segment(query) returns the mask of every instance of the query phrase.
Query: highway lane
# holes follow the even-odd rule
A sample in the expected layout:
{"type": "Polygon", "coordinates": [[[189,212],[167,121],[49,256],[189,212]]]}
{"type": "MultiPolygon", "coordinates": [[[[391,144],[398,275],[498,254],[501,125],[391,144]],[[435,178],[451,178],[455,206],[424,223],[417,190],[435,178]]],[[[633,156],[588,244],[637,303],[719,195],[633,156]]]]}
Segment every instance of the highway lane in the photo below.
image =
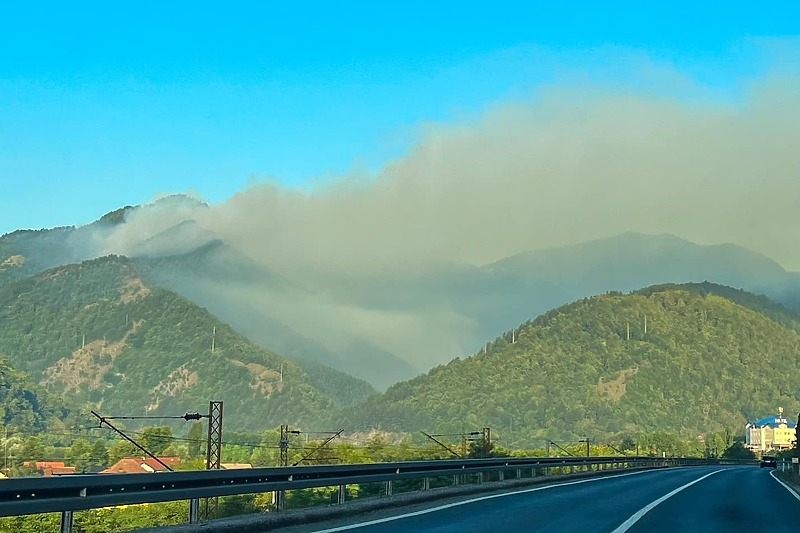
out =
{"type": "Polygon", "coordinates": [[[776,531],[800,531],[800,500],[771,477],[768,470],[753,468],[735,468],[711,477],[677,494],[645,515],[629,532],[718,532],[757,531],[766,529],[776,531]]]}
{"type": "Polygon", "coordinates": [[[350,531],[354,533],[375,533],[426,532],[437,533],[492,532],[596,532],[609,533],[746,531],[751,528],[798,530],[796,516],[800,516],[800,501],[771,477],[769,471],[751,467],[696,467],[653,471],[586,480],[578,480],[551,486],[539,486],[504,495],[477,496],[465,501],[431,505],[402,515],[374,517],[354,518],[347,523],[334,523],[284,530],[293,533],[350,531]]]}

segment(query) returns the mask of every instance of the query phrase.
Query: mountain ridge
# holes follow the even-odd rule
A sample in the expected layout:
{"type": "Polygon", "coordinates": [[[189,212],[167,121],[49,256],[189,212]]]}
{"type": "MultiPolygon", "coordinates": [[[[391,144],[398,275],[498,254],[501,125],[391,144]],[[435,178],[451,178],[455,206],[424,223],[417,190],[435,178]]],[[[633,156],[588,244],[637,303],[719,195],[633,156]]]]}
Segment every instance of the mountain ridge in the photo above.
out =
{"type": "Polygon", "coordinates": [[[458,355],[471,352],[512,325],[579,298],[610,291],[630,291],[655,284],[711,281],[765,295],[800,312],[800,273],[790,272],[765,256],[733,244],[699,245],[669,234],[649,235],[633,232],[559,248],[524,252],[479,267],[457,264],[390,275],[379,272],[311,281],[288,273],[281,274],[203,229],[193,218],[198,201],[189,197],[112,211],[90,225],[72,228],[27,232],[0,238],[0,286],[57,266],[92,258],[100,250],[121,249],[130,253],[147,282],[174,291],[202,306],[262,347],[298,361],[313,361],[368,381],[381,390],[398,380],[408,379],[458,355]],[[160,222],[152,232],[142,234],[126,225],[142,222],[141,216],[164,212],[172,225],[160,222]],[[177,201],[178,211],[169,210],[172,202],[177,201]]]}
{"type": "Polygon", "coordinates": [[[795,323],[785,325],[763,314],[781,309],[764,307],[764,301],[753,296],[737,295],[751,304],[749,308],[720,295],[733,289],[711,284],[692,286],[652,287],[628,294],[612,293],[585,298],[551,310],[514,328],[514,332],[487,344],[485,351],[435,367],[424,375],[393,385],[385,393],[371,398],[368,404],[340,410],[332,423],[349,426],[359,422],[387,430],[455,433],[489,427],[506,443],[518,446],[534,445],[548,439],[575,439],[587,436],[599,440],[663,430],[687,438],[715,431],[740,431],[752,413],[773,412],[779,405],[794,413],[800,408],[800,395],[794,386],[800,379],[800,322],[792,312],[782,317],[795,323]]]}
{"type": "MultiPolygon", "coordinates": [[[[226,401],[226,413],[234,423],[244,428],[272,427],[287,422],[298,424],[333,406],[333,399],[323,394],[312,382],[326,379],[319,370],[313,380],[297,364],[253,345],[206,311],[171,291],[146,284],[138,274],[133,261],[123,257],[107,257],[55,268],[19,282],[0,286],[0,320],[5,325],[0,334],[0,352],[5,352],[13,364],[51,391],[72,396],[77,401],[114,411],[159,414],[191,411],[213,399],[226,401]]],[[[366,387],[363,395],[372,391],[366,387]]]]}

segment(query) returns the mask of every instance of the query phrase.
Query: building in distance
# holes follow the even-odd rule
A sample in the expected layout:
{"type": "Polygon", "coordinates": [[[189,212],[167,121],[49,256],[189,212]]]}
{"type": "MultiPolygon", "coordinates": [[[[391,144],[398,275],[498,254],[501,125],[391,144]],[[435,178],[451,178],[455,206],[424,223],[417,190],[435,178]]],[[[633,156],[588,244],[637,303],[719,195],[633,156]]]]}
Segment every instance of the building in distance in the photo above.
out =
{"type": "Polygon", "coordinates": [[[785,450],[793,448],[796,440],[796,423],[788,419],[783,416],[783,408],[779,408],[779,415],[765,418],[747,424],[745,428],[745,441],[746,447],[755,452],[760,453],[785,450]]]}

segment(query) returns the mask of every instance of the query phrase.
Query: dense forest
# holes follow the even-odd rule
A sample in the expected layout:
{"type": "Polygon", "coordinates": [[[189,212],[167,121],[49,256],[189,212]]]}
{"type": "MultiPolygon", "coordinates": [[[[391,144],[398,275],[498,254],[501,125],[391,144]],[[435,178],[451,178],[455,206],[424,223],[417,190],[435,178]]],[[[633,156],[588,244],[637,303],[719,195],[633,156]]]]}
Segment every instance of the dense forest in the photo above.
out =
{"type": "Polygon", "coordinates": [[[491,426],[507,445],[535,444],[547,439],[572,440],[587,436],[600,440],[622,435],[634,436],[659,431],[694,439],[719,430],[740,435],[746,422],[777,412],[779,406],[794,414],[800,407],[800,337],[796,315],[762,298],[711,284],[655,287],[628,295],[613,293],[578,301],[549,312],[488,344],[485,352],[435,368],[426,375],[396,385],[361,406],[346,409],[336,416],[339,424],[349,427],[374,426],[392,430],[425,430],[438,433],[456,433],[491,426]]]}
{"type": "Polygon", "coordinates": [[[340,394],[335,402],[326,394],[339,388],[343,380],[339,373],[313,367],[310,375],[295,363],[256,346],[198,306],[176,294],[144,283],[130,260],[113,256],[52,269],[34,277],[0,286],[0,352],[5,353],[11,363],[54,394],[67,395],[76,402],[102,410],[106,414],[161,414],[178,415],[188,411],[203,411],[209,400],[224,400],[226,419],[236,429],[261,429],[287,423],[298,424],[343,401],[340,394]]]}

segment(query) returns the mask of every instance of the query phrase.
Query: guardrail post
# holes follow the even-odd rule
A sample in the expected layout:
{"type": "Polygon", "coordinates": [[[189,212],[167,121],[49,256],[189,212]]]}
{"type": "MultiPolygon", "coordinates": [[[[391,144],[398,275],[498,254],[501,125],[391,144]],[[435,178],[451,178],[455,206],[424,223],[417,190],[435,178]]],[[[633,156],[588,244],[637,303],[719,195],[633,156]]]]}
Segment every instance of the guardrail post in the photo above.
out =
{"type": "Polygon", "coordinates": [[[194,498],[189,500],[189,524],[195,524],[199,522],[200,499],[194,498]]]}
{"type": "Polygon", "coordinates": [[[276,512],[282,512],[285,507],[285,493],[284,489],[279,491],[275,491],[275,498],[276,512]]]}
{"type": "Polygon", "coordinates": [[[69,510],[70,511],[63,511],[61,514],[60,533],[72,533],[73,529],[73,511],[69,510]]]}
{"type": "Polygon", "coordinates": [[[456,486],[459,484],[459,476],[457,475],[453,475],[453,485],[456,486]]]}
{"type": "Polygon", "coordinates": [[[393,481],[391,480],[387,480],[385,488],[386,496],[392,496],[393,492],[393,481]]]}
{"type": "Polygon", "coordinates": [[[502,470],[501,469],[498,473],[498,479],[500,482],[504,481],[504,471],[502,470]]]}
{"type": "Polygon", "coordinates": [[[531,469],[531,478],[535,478],[536,476],[536,468],[534,467],[532,468],[531,469]]]}
{"type": "Polygon", "coordinates": [[[346,498],[346,485],[339,485],[338,494],[337,504],[341,505],[345,502],[346,498]]]}
{"type": "Polygon", "coordinates": [[[483,479],[484,475],[483,472],[479,472],[478,475],[478,484],[479,484],[483,483],[483,479]]]}
{"type": "Polygon", "coordinates": [[[517,470],[516,468],[516,477],[517,479],[521,479],[522,477],[522,470],[518,468],[517,470]]]}
{"type": "Polygon", "coordinates": [[[423,479],[423,490],[426,491],[430,489],[430,478],[427,478],[427,477],[423,479]]]}

